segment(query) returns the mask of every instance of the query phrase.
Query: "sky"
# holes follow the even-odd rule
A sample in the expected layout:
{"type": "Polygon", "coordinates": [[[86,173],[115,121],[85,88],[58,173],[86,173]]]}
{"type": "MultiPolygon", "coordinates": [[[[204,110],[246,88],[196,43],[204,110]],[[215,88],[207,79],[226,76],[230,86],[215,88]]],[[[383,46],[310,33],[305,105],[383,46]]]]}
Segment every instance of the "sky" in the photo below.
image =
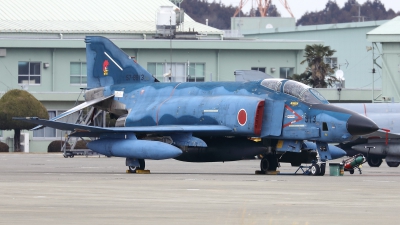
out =
{"type": "MultiPolygon", "coordinates": [[[[319,11],[325,8],[325,6],[328,0],[287,0],[292,12],[297,20],[307,11],[312,12],[319,11]]],[[[400,11],[400,0],[381,0],[387,10],[390,8],[394,10],[396,13],[400,11]]],[[[279,0],[272,0],[272,3],[277,6],[278,10],[283,17],[290,17],[290,15],[280,2],[279,0]]],[[[222,3],[228,6],[231,4],[236,8],[239,4],[240,0],[221,0],[222,3]]],[[[251,8],[252,4],[252,0],[248,0],[247,4],[243,8],[243,12],[248,12],[251,8]]],[[[340,8],[344,6],[344,4],[348,0],[335,0],[340,8]]],[[[363,4],[368,0],[357,0],[358,3],[363,4]]],[[[254,8],[256,8],[256,4],[253,2],[254,8]]],[[[208,0],[209,2],[213,2],[213,0],[208,0]]],[[[216,0],[217,3],[220,0],[216,0]]]]}

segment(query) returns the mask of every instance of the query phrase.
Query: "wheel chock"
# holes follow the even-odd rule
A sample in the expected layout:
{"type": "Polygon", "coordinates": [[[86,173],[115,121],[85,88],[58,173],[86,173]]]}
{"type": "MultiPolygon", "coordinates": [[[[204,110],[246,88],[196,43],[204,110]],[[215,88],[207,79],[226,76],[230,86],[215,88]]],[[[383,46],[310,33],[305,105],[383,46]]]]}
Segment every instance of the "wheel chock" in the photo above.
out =
{"type": "Polygon", "coordinates": [[[136,173],[139,174],[150,174],[150,170],[136,170],[136,173]]]}
{"type": "Polygon", "coordinates": [[[277,175],[281,172],[277,170],[275,171],[265,171],[265,172],[258,170],[257,171],[256,169],[255,174],[268,175],[277,175]]]}
{"type": "Polygon", "coordinates": [[[126,173],[130,173],[145,174],[150,174],[150,170],[136,170],[135,172],[129,171],[131,170],[126,170],[126,173]]]}

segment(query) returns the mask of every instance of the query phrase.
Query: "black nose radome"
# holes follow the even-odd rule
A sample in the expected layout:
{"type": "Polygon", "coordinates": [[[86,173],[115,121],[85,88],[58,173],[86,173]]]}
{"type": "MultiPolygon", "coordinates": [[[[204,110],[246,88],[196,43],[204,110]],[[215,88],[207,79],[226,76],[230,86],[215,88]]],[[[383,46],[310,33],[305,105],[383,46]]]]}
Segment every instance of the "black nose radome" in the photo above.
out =
{"type": "Polygon", "coordinates": [[[366,117],[361,115],[353,115],[348,119],[347,124],[347,128],[348,132],[352,135],[363,135],[371,133],[378,130],[379,128],[373,121],[366,117]]]}

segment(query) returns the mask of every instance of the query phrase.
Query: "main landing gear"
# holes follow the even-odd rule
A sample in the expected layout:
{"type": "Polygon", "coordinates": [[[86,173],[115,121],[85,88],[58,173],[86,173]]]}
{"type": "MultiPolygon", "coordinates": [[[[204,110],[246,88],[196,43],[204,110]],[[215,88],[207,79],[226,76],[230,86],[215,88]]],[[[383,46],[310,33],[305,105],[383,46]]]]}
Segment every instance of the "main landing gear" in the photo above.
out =
{"type": "Polygon", "coordinates": [[[277,159],[275,154],[266,154],[265,156],[264,154],[260,162],[260,168],[261,172],[266,173],[264,172],[271,171],[276,171],[277,167],[279,167],[279,164],[278,159],[277,159]]]}
{"type": "Polygon", "coordinates": [[[137,159],[139,166],[135,165],[129,165],[128,168],[130,173],[136,173],[138,169],[139,170],[144,170],[145,168],[145,160],[143,159],[137,159]]]}
{"type": "Polygon", "coordinates": [[[368,156],[367,159],[368,165],[371,167],[379,167],[382,163],[383,162],[382,158],[374,156],[368,156]]]}

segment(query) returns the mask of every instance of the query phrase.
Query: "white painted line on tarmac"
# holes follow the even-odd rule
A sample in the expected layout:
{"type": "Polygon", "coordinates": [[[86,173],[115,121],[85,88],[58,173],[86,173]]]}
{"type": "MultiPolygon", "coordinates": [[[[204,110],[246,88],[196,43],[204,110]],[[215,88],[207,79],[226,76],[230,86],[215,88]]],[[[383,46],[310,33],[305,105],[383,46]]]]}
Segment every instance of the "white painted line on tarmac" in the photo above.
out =
{"type": "Polygon", "coordinates": [[[382,180],[384,181],[374,180],[362,180],[365,182],[378,182],[393,183],[397,181],[382,180]]]}

